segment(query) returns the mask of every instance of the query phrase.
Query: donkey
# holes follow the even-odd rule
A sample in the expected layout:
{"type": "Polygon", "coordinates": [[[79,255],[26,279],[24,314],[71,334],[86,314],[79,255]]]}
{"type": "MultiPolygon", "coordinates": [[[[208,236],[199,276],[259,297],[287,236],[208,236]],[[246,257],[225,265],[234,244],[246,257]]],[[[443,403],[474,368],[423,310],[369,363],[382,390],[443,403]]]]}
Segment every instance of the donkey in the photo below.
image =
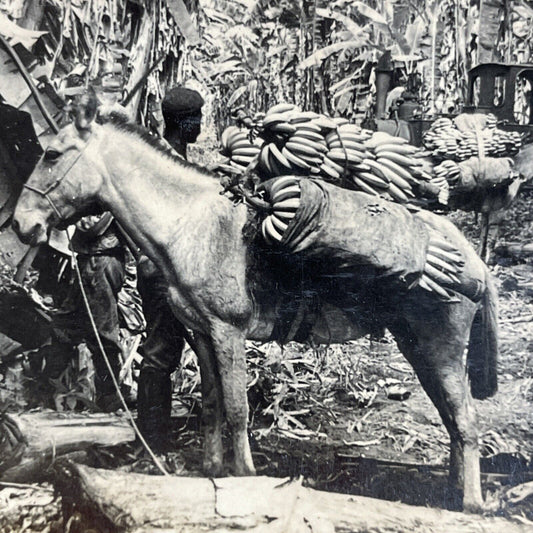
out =
{"type": "MultiPolygon", "coordinates": [[[[247,433],[247,416],[245,340],[280,340],[276,319],[290,275],[296,288],[314,291],[323,301],[319,318],[312,323],[307,336],[317,342],[343,342],[388,327],[403,354],[413,366],[422,385],[437,408],[451,439],[450,484],[456,496],[463,497],[464,509],[474,510],[482,507],[477,426],[471,391],[480,399],[496,391],[497,330],[496,295],[488,270],[456,227],[444,218],[423,211],[418,215],[427,227],[440,232],[462,253],[465,261],[461,281],[454,290],[454,302],[449,302],[411,282],[407,288],[371,275],[365,266],[330,263],[327,242],[307,269],[298,254],[288,254],[280,261],[278,252],[261,243],[261,236],[249,237],[252,214],[248,206],[233,203],[222,191],[220,183],[206,170],[170,156],[134,126],[114,121],[96,123],[96,104],[90,101],[77,107],[74,123],[63,127],[47,148],[19,197],[12,224],[22,241],[35,245],[45,241],[52,227],[61,227],[101,208],[111,211],[133,240],[163,270],[169,285],[169,300],[178,319],[192,331],[202,377],[205,473],[215,476],[223,474],[222,424],[224,415],[232,435],[235,475],[243,476],[255,474],[247,433]],[[474,279],[478,296],[467,296],[464,289],[474,279]],[[463,355],[468,347],[467,362],[472,365],[470,385],[463,355]],[[296,257],[296,266],[291,269],[290,261],[296,257]],[[315,269],[324,270],[318,278],[315,269]]],[[[350,219],[351,213],[370,204],[387,210],[392,206],[406,220],[412,215],[401,206],[324,183],[332,206],[337,209],[346,235],[363,233],[350,219]]]]}

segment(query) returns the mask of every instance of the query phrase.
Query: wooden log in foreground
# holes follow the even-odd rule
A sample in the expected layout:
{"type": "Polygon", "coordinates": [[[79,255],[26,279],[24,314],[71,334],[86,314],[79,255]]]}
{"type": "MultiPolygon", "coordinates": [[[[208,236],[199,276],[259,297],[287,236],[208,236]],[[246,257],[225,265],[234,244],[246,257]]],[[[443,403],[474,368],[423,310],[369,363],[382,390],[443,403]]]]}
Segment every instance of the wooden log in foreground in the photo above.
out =
{"type": "Polygon", "coordinates": [[[0,415],[0,480],[15,482],[31,482],[40,480],[57,457],[79,451],[85,450],[94,445],[101,446],[113,446],[134,441],[135,434],[126,418],[113,414],[60,413],[53,411],[40,411],[14,415],[5,413],[0,415]]]}
{"type": "Polygon", "coordinates": [[[526,532],[526,527],[502,518],[492,518],[421,507],[363,497],[324,492],[302,487],[301,482],[267,477],[210,479],[168,476],[154,476],[97,469],[66,462],[58,464],[56,482],[63,498],[63,509],[72,516],[76,516],[85,529],[89,527],[101,532],[155,533],[162,531],[186,532],[225,531],[283,532],[298,533],[368,532],[385,533],[400,532],[441,533],[458,532],[511,533],[526,532]]]}

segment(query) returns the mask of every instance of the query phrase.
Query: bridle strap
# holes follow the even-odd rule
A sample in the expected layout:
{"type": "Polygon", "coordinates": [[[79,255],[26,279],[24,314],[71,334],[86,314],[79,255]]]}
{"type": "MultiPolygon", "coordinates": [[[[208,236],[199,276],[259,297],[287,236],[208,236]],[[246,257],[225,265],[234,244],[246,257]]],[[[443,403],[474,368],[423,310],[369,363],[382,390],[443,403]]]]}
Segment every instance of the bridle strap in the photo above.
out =
{"type": "Polygon", "coordinates": [[[62,175],[54,181],[43,191],[33,186],[26,183],[23,184],[23,187],[45,198],[49,203],[59,220],[64,220],[64,218],[53,202],[49,195],[50,192],[57,188],[66,176],[73,168],[80,158],[84,153],[89,143],[87,143],[84,147],[79,153],[74,160],[68,167],[62,175]]]}

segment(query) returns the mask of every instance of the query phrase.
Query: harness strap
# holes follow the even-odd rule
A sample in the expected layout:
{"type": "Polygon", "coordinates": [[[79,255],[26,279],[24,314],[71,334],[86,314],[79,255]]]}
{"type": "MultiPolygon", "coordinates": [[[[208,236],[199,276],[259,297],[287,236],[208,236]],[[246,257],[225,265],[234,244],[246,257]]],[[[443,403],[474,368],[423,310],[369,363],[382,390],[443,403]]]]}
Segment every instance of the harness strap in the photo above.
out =
{"type": "Polygon", "coordinates": [[[40,191],[40,190],[32,187],[28,185],[24,184],[25,188],[42,196],[46,199],[52,208],[59,219],[59,220],[63,220],[63,218],[61,214],[49,196],[47,192],[40,191]]]}
{"type": "MultiPolygon", "coordinates": [[[[58,178],[54,181],[43,191],[33,186],[26,183],[23,184],[23,187],[45,198],[49,203],[59,220],[64,220],[64,218],[53,202],[49,195],[50,192],[57,188],[66,176],[73,168],[84,153],[89,143],[87,143],[83,149],[79,153],[72,163],[67,168],[63,174],[58,178]]],[[[45,154],[42,155],[43,159],[45,154]]]]}

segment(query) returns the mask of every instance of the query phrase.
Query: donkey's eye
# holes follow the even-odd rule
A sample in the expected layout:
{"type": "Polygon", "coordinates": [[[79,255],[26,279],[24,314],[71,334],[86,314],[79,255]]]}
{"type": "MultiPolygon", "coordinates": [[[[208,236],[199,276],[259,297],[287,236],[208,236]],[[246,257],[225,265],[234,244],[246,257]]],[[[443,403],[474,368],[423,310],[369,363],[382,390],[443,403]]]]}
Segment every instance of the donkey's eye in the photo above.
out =
{"type": "Polygon", "coordinates": [[[49,148],[45,151],[44,158],[45,160],[50,162],[56,160],[62,155],[59,151],[49,148]]]}

